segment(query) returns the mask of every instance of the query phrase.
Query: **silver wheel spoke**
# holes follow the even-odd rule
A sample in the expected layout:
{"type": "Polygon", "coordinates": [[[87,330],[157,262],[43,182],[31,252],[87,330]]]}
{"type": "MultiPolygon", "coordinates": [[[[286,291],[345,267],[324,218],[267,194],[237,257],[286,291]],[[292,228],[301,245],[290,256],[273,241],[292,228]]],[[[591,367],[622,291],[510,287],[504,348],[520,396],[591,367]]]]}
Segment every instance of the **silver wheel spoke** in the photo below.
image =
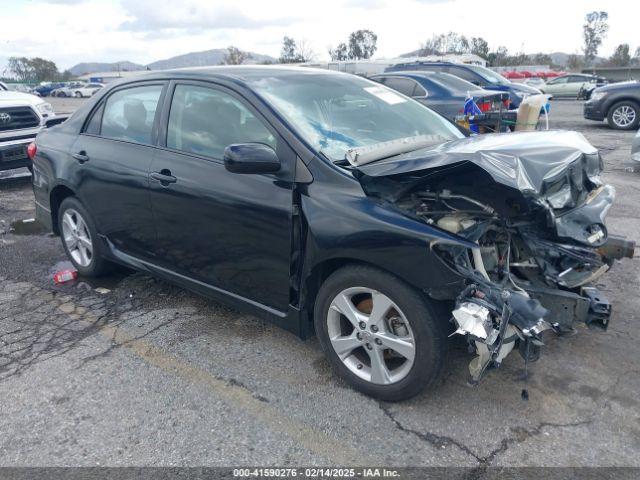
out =
{"type": "Polygon", "coordinates": [[[396,352],[401,355],[408,360],[413,361],[415,354],[415,348],[413,343],[408,339],[403,339],[394,335],[388,334],[382,334],[377,336],[385,347],[390,349],[396,352]]]}
{"type": "Polygon", "coordinates": [[[359,321],[366,321],[366,316],[357,310],[348,296],[341,292],[332,302],[331,307],[335,309],[346,317],[352,324],[355,328],[359,328],[359,321]]]}
{"type": "Polygon", "coordinates": [[[371,381],[375,383],[382,384],[387,384],[391,383],[391,376],[385,362],[382,349],[374,348],[367,351],[371,360],[371,381]]]}
{"type": "Polygon", "coordinates": [[[91,251],[92,249],[92,245],[90,240],[85,236],[80,236],[80,235],[77,237],[80,244],[81,243],[87,250],[91,251]]]}
{"type": "Polygon", "coordinates": [[[63,217],[63,227],[67,227],[71,233],[73,231],[76,229],[76,224],[71,216],[68,212],[66,212],[63,217]]]}
{"type": "Polygon", "coordinates": [[[387,314],[394,304],[387,296],[382,294],[378,292],[372,292],[372,301],[373,305],[371,313],[369,318],[371,323],[374,324],[380,328],[384,326],[384,320],[387,314]]]}
{"type": "Polygon", "coordinates": [[[332,344],[334,349],[340,358],[343,359],[347,357],[354,350],[362,345],[360,341],[356,336],[356,330],[349,336],[342,336],[331,339],[332,344]]]}

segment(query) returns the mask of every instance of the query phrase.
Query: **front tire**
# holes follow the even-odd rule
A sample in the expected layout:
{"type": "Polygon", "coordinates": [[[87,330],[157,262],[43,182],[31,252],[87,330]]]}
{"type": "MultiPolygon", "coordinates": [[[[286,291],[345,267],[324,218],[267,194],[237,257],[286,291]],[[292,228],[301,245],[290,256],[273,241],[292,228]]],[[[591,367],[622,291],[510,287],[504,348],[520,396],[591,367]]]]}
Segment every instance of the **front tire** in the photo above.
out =
{"type": "Polygon", "coordinates": [[[77,271],[82,275],[91,277],[100,276],[108,271],[108,264],[104,258],[102,244],[99,239],[93,220],[79,200],[74,197],[67,197],[60,205],[58,217],[58,226],[64,250],[77,271]]]}
{"type": "Polygon", "coordinates": [[[399,401],[413,397],[434,383],[442,372],[446,350],[446,340],[444,329],[431,306],[420,293],[393,275],[371,267],[354,265],[342,268],[330,276],[321,287],[317,297],[314,312],[315,329],[324,352],[335,372],[357,390],[376,398],[387,401],[399,401]]]}
{"type": "Polygon", "coordinates": [[[637,129],[640,122],[640,108],[638,104],[632,101],[622,101],[615,104],[609,109],[607,117],[608,125],[612,128],[622,130],[633,130],[637,129]]]}
{"type": "Polygon", "coordinates": [[[81,92],[75,92],[75,97],[78,98],[82,98],[82,96],[83,96],[81,92]]]}

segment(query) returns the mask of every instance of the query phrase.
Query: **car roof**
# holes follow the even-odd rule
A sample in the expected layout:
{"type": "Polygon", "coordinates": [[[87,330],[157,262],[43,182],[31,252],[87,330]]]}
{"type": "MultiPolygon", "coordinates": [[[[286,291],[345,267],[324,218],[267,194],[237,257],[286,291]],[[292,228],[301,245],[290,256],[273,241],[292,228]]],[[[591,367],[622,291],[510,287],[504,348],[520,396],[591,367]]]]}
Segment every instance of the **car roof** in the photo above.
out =
{"type": "Polygon", "coordinates": [[[410,78],[418,79],[422,78],[427,79],[433,79],[447,75],[451,75],[444,72],[424,71],[400,70],[398,71],[391,71],[378,74],[372,75],[368,78],[373,78],[385,76],[385,77],[392,76],[402,76],[410,78]]]}
{"type": "Polygon", "coordinates": [[[127,82],[119,82],[122,84],[131,81],[137,81],[149,79],[170,79],[174,78],[191,79],[210,79],[212,78],[223,79],[244,83],[265,78],[284,77],[294,75],[333,75],[338,76],[351,75],[345,73],[324,69],[296,66],[266,65],[238,65],[228,66],[223,66],[193,67],[147,72],[126,78],[127,82]]]}

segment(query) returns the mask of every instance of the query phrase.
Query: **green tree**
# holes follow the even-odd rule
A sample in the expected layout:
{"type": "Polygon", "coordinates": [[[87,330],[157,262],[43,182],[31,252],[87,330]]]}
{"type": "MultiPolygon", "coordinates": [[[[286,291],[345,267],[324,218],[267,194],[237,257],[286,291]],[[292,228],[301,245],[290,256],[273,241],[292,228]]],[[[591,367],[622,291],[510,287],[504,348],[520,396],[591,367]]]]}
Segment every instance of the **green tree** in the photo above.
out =
{"type": "Polygon", "coordinates": [[[609,63],[614,66],[624,67],[629,66],[631,62],[630,49],[629,44],[619,44],[616,48],[613,54],[609,59],[609,63]]]}
{"type": "Polygon", "coordinates": [[[297,63],[302,61],[297,51],[297,46],[295,41],[292,37],[285,36],[283,39],[283,44],[279,60],[280,63],[297,63]]]}
{"type": "Polygon", "coordinates": [[[283,45],[281,50],[281,54],[279,59],[279,63],[294,63],[307,62],[311,61],[317,56],[308,43],[304,39],[297,41],[290,37],[285,36],[283,39],[283,45]]]}
{"type": "Polygon", "coordinates": [[[605,38],[609,28],[608,21],[608,13],[605,11],[594,11],[589,13],[585,17],[585,22],[583,25],[583,37],[584,43],[583,50],[586,65],[591,65],[595,58],[604,38],[605,38]]]}
{"type": "Polygon", "coordinates": [[[488,56],[489,52],[489,47],[488,42],[481,37],[472,37],[470,43],[470,53],[480,56],[486,60],[488,56]]]}
{"type": "Polygon", "coordinates": [[[348,58],[358,60],[371,58],[377,49],[377,35],[370,30],[362,29],[351,33],[348,42],[348,58]]]}
{"type": "Polygon", "coordinates": [[[332,61],[344,61],[348,59],[348,46],[344,43],[339,43],[336,48],[329,48],[329,54],[332,61]]]}
{"type": "Polygon", "coordinates": [[[230,46],[227,50],[227,54],[225,54],[221,63],[225,65],[238,65],[242,64],[251,57],[249,53],[242,51],[236,47],[230,46]]]}
{"type": "Polygon", "coordinates": [[[60,75],[55,62],[38,57],[31,58],[23,57],[9,57],[7,69],[10,74],[18,80],[22,82],[28,82],[32,83],[46,81],[54,81],[60,79],[60,75]]]}
{"type": "Polygon", "coordinates": [[[487,60],[491,66],[504,66],[508,65],[507,59],[509,55],[507,48],[503,46],[499,46],[496,50],[493,51],[488,54],[487,60]]]}

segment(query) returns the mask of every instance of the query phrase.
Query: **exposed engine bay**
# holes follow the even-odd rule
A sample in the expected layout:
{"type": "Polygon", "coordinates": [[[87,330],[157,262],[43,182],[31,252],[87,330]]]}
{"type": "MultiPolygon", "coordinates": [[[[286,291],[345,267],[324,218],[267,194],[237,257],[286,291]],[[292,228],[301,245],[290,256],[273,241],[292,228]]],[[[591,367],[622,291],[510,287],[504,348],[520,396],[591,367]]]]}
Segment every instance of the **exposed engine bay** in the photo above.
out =
{"type": "Polygon", "coordinates": [[[456,295],[452,318],[456,334],[465,335],[476,356],[469,366],[472,382],[477,383],[489,367],[498,365],[516,347],[527,362],[537,360],[545,331],[550,330],[560,334],[571,332],[575,321],[606,329],[612,312],[609,302],[592,284],[611,268],[615,260],[634,257],[635,242],[608,233],[604,219],[615,198],[615,189],[601,181],[602,162],[598,153],[581,135],[572,131],[521,134],[522,146],[502,145],[498,135],[489,135],[437,147],[426,152],[412,152],[396,158],[360,167],[361,182],[366,192],[417,220],[475,243],[475,248],[446,242],[433,242],[428,246],[447,267],[464,278],[465,287],[456,295]]]}

